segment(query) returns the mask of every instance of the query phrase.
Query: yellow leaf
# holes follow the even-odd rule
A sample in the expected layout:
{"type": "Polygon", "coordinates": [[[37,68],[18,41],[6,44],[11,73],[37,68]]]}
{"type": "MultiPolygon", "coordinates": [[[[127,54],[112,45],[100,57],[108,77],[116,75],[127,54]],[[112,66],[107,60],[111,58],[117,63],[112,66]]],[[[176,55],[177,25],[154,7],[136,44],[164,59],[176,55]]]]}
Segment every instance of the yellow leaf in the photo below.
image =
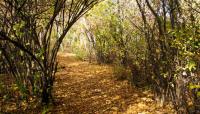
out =
{"type": "Polygon", "coordinates": [[[117,100],[121,98],[118,94],[117,96],[114,97],[113,100],[117,100]]]}

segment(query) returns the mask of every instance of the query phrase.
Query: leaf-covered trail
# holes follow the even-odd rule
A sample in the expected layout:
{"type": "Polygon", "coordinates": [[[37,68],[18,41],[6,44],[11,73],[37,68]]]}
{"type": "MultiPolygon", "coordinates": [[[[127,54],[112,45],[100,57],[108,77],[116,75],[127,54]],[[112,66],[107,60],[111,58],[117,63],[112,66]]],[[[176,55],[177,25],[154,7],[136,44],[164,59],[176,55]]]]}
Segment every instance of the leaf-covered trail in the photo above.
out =
{"type": "Polygon", "coordinates": [[[74,55],[70,54],[60,54],[58,59],[62,69],[59,70],[56,77],[56,81],[54,87],[55,92],[54,93],[55,98],[56,102],[56,105],[51,112],[54,114],[90,114],[100,114],[104,113],[109,114],[117,113],[130,114],[162,114],[166,113],[168,114],[173,113],[169,107],[167,106],[163,108],[159,107],[153,99],[153,95],[148,91],[144,91],[136,89],[129,84],[128,81],[117,81],[114,77],[112,73],[112,67],[107,65],[90,64],[87,62],[79,61],[75,59],[74,55]]]}

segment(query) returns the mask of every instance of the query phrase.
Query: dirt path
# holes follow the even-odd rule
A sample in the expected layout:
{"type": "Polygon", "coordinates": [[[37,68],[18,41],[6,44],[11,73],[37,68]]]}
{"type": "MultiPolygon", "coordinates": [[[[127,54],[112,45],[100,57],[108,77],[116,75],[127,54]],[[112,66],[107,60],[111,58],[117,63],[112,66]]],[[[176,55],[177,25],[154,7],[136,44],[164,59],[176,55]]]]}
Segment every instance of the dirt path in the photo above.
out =
{"type": "Polygon", "coordinates": [[[168,106],[163,108],[159,107],[153,99],[151,92],[147,91],[138,90],[134,88],[126,81],[117,81],[114,77],[112,73],[112,67],[107,65],[102,65],[90,64],[86,62],[79,61],[75,59],[74,55],[70,54],[59,54],[59,60],[60,64],[63,68],[57,73],[56,80],[54,87],[55,93],[54,91],[57,104],[52,111],[53,114],[111,114],[115,114],[119,113],[128,114],[174,114],[168,106]]]}

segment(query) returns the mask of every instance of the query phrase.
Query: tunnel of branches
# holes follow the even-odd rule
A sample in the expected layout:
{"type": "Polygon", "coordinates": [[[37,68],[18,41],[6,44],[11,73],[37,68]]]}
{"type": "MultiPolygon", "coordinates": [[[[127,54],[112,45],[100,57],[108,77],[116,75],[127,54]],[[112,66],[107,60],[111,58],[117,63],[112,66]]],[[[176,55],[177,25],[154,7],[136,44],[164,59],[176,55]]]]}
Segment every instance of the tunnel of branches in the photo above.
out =
{"type": "MultiPolygon", "coordinates": [[[[4,103],[14,102],[20,105],[21,101],[26,103],[27,107],[32,107],[32,104],[36,104],[40,107],[48,107],[56,102],[54,95],[54,84],[57,74],[66,66],[62,66],[59,61],[61,55],[68,53],[75,54],[74,58],[78,61],[88,62],[88,64],[107,65],[112,67],[114,78],[119,81],[127,80],[134,89],[150,90],[153,94],[153,98],[161,107],[171,103],[175,111],[179,114],[200,114],[200,0],[41,0],[0,0],[0,101],[2,108],[4,103]]],[[[0,108],[0,113],[7,112],[0,108]]],[[[20,106],[16,110],[21,110],[20,106]]]]}

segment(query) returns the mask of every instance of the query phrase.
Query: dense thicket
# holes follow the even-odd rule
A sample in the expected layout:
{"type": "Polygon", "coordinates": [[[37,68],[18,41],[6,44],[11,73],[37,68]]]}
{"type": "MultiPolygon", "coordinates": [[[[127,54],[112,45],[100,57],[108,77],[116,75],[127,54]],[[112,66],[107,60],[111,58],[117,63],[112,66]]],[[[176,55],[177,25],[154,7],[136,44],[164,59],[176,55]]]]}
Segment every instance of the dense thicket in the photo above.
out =
{"type": "MultiPolygon", "coordinates": [[[[148,46],[148,62],[151,66],[151,70],[154,76],[153,81],[155,88],[156,93],[160,94],[163,99],[168,99],[172,100],[175,107],[181,113],[187,113],[190,100],[193,100],[193,103],[198,106],[199,101],[195,98],[197,98],[198,90],[196,92],[195,88],[199,89],[195,87],[189,90],[188,87],[195,86],[199,84],[199,77],[197,72],[199,71],[199,58],[197,57],[199,54],[199,13],[192,9],[198,9],[198,3],[193,2],[189,1],[182,1],[172,0],[166,1],[164,0],[151,3],[149,0],[141,1],[137,0],[137,4],[141,13],[142,19],[143,20],[144,36],[147,42],[148,46]],[[147,12],[150,13],[153,19],[150,20],[151,17],[146,16],[147,12]],[[141,5],[145,3],[145,6],[141,5]]],[[[196,110],[200,110],[198,108],[196,107],[196,110]]]]}
{"type": "Polygon", "coordinates": [[[16,88],[18,91],[19,99],[23,98],[28,101],[33,98],[46,104],[48,104],[52,98],[52,89],[56,71],[57,71],[57,62],[56,57],[61,44],[67,33],[73,24],[84,14],[93,7],[93,5],[99,1],[95,0],[45,0],[41,1],[37,0],[1,0],[0,3],[0,56],[1,64],[0,68],[1,72],[2,73],[8,72],[10,78],[10,74],[14,80],[16,88]]]}

